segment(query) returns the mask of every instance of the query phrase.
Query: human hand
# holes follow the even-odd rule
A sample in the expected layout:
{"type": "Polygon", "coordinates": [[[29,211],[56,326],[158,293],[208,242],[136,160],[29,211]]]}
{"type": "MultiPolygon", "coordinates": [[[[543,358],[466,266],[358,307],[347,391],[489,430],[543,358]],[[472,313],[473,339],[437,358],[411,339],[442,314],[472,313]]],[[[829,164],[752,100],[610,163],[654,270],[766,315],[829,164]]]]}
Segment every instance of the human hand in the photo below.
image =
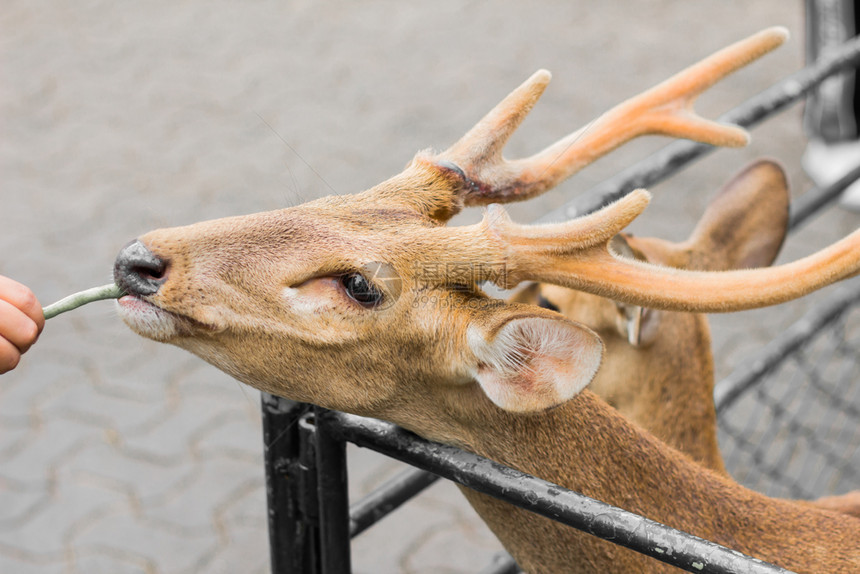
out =
{"type": "Polygon", "coordinates": [[[0,276],[0,374],[10,371],[18,365],[22,354],[28,350],[36,340],[41,332],[45,321],[41,307],[36,297],[29,288],[7,277],[0,276]]]}

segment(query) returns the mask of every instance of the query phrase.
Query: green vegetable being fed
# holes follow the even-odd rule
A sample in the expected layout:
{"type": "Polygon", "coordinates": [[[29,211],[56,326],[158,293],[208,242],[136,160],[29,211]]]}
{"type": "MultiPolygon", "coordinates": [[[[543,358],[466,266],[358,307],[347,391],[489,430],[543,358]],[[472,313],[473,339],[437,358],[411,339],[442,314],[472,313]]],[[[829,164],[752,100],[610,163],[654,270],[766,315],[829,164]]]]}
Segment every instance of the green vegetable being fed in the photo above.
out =
{"type": "Polygon", "coordinates": [[[124,295],[123,289],[114,284],[111,284],[89,289],[71,295],[64,298],[57,302],[43,308],[43,312],[45,319],[50,319],[62,313],[72,310],[89,303],[96,301],[107,299],[117,299],[124,295]]]}

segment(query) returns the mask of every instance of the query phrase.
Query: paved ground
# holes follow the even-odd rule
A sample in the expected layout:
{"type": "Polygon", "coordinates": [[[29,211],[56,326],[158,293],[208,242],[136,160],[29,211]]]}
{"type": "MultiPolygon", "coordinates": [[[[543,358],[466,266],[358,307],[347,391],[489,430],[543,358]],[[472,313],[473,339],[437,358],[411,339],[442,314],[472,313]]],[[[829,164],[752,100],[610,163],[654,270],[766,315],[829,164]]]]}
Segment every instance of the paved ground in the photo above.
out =
{"type": "MultiPolygon", "coordinates": [[[[0,272],[31,285],[44,302],[108,281],[115,252],[132,237],[154,227],[281,207],[322,195],[359,191],[398,171],[417,149],[451,143],[503,95],[540,66],[554,71],[553,85],[508,150],[511,156],[533,151],[711,51],[766,26],[781,23],[794,33],[790,45],[706,95],[699,109],[716,114],[802,66],[802,3],[779,0],[680,2],[553,2],[541,7],[515,2],[443,2],[411,7],[391,2],[171,2],[123,3],[8,0],[0,5],[0,272]]],[[[107,302],[53,320],[19,370],[0,378],[0,573],[223,573],[268,571],[258,395],[183,352],[139,339],[122,325],[107,302]]],[[[356,572],[475,572],[498,546],[450,484],[437,484],[411,507],[355,540],[356,572]]],[[[805,144],[797,106],[755,132],[751,148],[713,155],[656,190],[656,202],[635,230],[679,239],[690,230],[708,194],[750,159],[766,154],[784,161],[796,190],[809,185],[798,165],[805,144]]],[[[721,374],[779,331],[810,304],[806,301],[777,310],[716,318],[715,333],[721,374]]],[[[633,144],[587,170],[560,190],[513,211],[517,220],[528,221],[664,143],[651,140],[633,144]]],[[[788,245],[787,259],[857,228],[857,215],[835,212],[816,222],[788,245]]],[[[357,449],[351,458],[355,495],[374,487],[397,467],[357,449]]],[[[457,218],[461,224],[479,217],[474,211],[457,218]]]]}

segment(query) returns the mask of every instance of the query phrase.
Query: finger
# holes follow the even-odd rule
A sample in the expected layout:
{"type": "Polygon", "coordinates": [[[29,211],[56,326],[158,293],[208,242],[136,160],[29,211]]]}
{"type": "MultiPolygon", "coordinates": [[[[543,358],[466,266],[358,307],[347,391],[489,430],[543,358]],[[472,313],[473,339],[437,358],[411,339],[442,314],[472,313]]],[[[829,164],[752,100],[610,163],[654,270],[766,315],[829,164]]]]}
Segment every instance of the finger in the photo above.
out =
{"type": "Polygon", "coordinates": [[[10,343],[15,346],[20,353],[26,352],[39,336],[39,328],[36,322],[30,317],[18,308],[5,300],[0,300],[0,336],[10,343]]]}
{"type": "Polygon", "coordinates": [[[0,299],[9,303],[17,308],[34,321],[39,333],[43,329],[45,321],[41,306],[35,295],[29,288],[22,284],[7,277],[0,275],[0,299]]]}
{"type": "Polygon", "coordinates": [[[10,371],[16,367],[20,361],[21,354],[17,347],[2,337],[0,337],[0,374],[10,371]]]}

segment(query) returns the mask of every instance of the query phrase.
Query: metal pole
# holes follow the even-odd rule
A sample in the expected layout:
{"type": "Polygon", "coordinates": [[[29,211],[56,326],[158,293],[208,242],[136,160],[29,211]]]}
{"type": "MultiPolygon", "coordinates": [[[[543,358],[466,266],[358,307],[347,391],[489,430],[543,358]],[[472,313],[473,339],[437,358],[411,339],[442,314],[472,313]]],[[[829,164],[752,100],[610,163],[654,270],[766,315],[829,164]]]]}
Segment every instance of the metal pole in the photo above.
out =
{"type": "Polygon", "coordinates": [[[438,476],[420,469],[408,468],[395,476],[353,505],[350,510],[350,536],[355,537],[393,511],[410,499],[438,480],[438,476]]]}
{"type": "Polygon", "coordinates": [[[329,419],[322,416],[326,410],[316,406],[313,421],[316,427],[315,440],[316,440],[317,494],[319,513],[322,574],[349,574],[351,570],[350,543],[350,531],[346,445],[344,441],[336,438],[331,432],[329,419]]]}
{"type": "Polygon", "coordinates": [[[837,199],[846,188],[860,178],[860,166],[859,164],[838,180],[827,187],[821,188],[816,187],[808,191],[792,202],[790,208],[789,231],[792,232],[796,230],[810,218],[829,203],[837,199]]]}
{"type": "Polygon", "coordinates": [[[302,549],[305,553],[303,574],[323,574],[321,559],[320,506],[318,487],[318,474],[316,450],[316,429],[312,407],[300,417],[297,424],[299,437],[298,463],[296,470],[299,516],[303,523],[306,530],[305,543],[302,549]]]}
{"type": "Polygon", "coordinates": [[[268,515],[270,558],[272,574],[303,574],[315,572],[316,528],[309,522],[302,509],[303,501],[304,472],[300,463],[301,439],[299,433],[298,421],[310,409],[309,405],[262,393],[263,432],[268,515]]]}

